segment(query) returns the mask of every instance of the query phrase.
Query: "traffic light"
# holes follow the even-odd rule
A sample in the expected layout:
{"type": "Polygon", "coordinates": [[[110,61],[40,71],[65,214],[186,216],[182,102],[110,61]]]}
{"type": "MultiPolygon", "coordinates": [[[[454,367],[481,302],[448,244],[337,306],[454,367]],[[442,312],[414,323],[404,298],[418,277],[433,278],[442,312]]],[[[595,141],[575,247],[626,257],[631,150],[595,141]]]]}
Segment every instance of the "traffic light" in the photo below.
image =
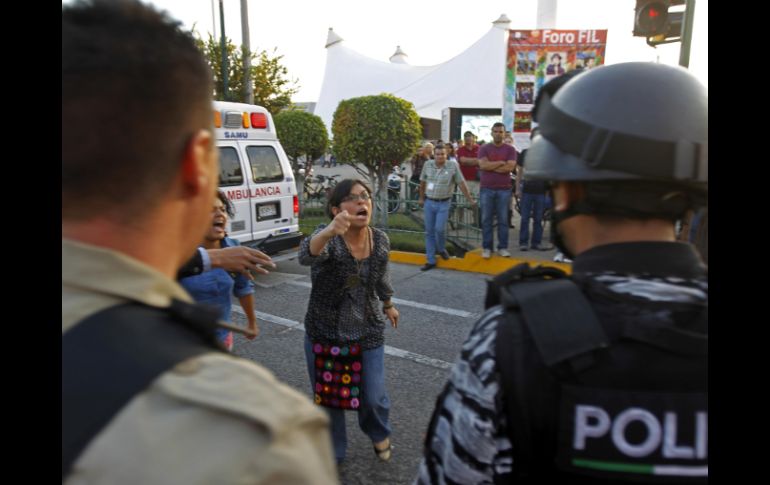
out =
{"type": "Polygon", "coordinates": [[[677,42],[681,41],[682,30],[682,26],[684,19],[684,12],[668,12],[667,21],[667,25],[665,33],[658,34],[647,38],[647,44],[651,46],[667,43],[677,42]]]}
{"type": "Polygon", "coordinates": [[[635,36],[649,37],[662,34],[666,31],[667,25],[668,10],[669,2],[665,0],[636,0],[635,23],[633,34],[635,36]]]}
{"type": "Polygon", "coordinates": [[[684,11],[669,11],[670,7],[686,4],[685,0],[636,0],[635,21],[633,35],[646,37],[648,45],[653,46],[666,43],[677,42],[681,40],[682,25],[684,20],[684,11]]]}

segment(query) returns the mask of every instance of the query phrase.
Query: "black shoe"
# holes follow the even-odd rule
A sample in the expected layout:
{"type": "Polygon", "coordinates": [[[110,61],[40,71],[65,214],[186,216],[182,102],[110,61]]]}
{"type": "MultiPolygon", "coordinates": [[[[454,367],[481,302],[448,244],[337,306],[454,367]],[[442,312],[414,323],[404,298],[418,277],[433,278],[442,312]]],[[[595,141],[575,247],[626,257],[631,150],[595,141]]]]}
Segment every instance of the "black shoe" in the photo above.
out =
{"type": "Polygon", "coordinates": [[[552,246],[548,246],[536,245],[538,246],[533,246],[532,249],[538,251],[549,251],[555,248],[552,246]]]}
{"type": "Polygon", "coordinates": [[[423,271],[427,271],[436,267],[436,264],[428,263],[427,263],[421,267],[420,270],[423,271]]]}
{"type": "Polygon", "coordinates": [[[528,249],[529,248],[525,245],[520,245],[519,250],[522,251],[527,251],[528,249]]]}
{"type": "Polygon", "coordinates": [[[445,250],[439,253],[439,255],[445,260],[446,260],[450,259],[450,255],[449,255],[448,251],[445,250]]]}

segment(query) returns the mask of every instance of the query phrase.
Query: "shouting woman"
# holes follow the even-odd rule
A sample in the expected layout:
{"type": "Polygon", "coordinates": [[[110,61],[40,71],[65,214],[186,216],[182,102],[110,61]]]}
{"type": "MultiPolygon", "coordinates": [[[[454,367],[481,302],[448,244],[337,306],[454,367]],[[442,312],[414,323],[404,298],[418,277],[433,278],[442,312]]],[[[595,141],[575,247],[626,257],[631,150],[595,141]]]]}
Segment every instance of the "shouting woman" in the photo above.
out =
{"type": "Polygon", "coordinates": [[[347,443],[344,410],[357,410],[360,429],[372,440],[375,452],[381,460],[388,461],[391,457],[389,412],[390,402],[384,386],[384,334],[386,319],[397,329],[399,313],[391,301],[393,291],[388,270],[390,244],[387,234],[369,226],[372,209],[371,191],[361,180],[347,179],[340,182],[329,195],[326,211],[332,223],[320,226],[300,245],[299,262],[311,266],[312,289],[304,324],[306,329],[305,352],[316,404],[325,405],[330,416],[334,450],[339,464],[345,457],[347,443]]]}
{"type": "MultiPolygon", "coordinates": [[[[237,297],[247,317],[249,334],[247,338],[254,339],[259,331],[254,308],[254,289],[248,278],[240,273],[229,273],[222,269],[217,268],[202,273],[196,276],[182,278],[179,282],[198,303],[203,303],[215,306],[220,310],[220,320],[231,323],[231,294],[237,297]]],[[[227,237],[226,230],[228,216],[232,217],[235,212],[232,204],[220,189],[214,199],[212,213],[212,224],[205,236],[201,247],[208,249],[218,249],[238,245],[238,241],[227,237]]],[[[228,351],[232,350],[233,342],[233,335],[231,331],[223,329],[217,329],[217,336],[219,340],[228,351]]]]}

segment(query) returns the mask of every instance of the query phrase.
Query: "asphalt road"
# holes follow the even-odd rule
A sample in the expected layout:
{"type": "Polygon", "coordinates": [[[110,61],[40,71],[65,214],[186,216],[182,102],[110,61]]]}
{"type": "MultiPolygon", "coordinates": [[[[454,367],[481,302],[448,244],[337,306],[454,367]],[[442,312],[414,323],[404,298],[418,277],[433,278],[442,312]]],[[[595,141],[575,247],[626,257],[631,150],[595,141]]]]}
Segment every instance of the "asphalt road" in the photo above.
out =
{"type": "MultiPolygon", "coordinates": [[[[339,468],[341,484],[405,484],[413,482],[421,457],[422,443],[437,396],[443,387],[451,365],[458,356],[460,347],[483,310],[487,276],[478,274],[436,269],[422,273],[417,266],[391,263],[390,268],[396,301],[401,317],[398,330],[388,326],[385,333],[386,352],[385,363],[386,385],[392,404],[391,413],[393,456],[391,462],[383,463],[374,454],[370,440],[358,427],[357,416],[354,412],[347,412],[348,449],[346,461],[339,468]]],[[[257,339],[249,341],[237,334],[233,353],[258,363],[269,369],[281,380],[311,398],[310,384],[304,361],[303,345],[304,333],[303,323],[310,292],[309,268],[301,266],[295,261],[280,261],[277,271],[257,279],[256,308],[261,331],[257,339]]],[[[246,323],[238,303],[234,302],[234,321],[242,326],[246,323]]]]}

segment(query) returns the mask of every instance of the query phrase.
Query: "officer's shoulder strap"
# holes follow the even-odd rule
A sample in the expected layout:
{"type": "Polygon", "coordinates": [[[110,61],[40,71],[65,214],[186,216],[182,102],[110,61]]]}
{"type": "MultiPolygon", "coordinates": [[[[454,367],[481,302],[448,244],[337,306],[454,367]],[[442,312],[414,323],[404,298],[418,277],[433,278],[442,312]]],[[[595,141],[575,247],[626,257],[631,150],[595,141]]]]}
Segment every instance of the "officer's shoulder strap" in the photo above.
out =
{"type": "Polygon", "coordinates": [[[171,306],[164,309],[148,306],[134,302],[109,308],[87,318],[62,335],[62,479],[67,476],[75,461],[88,444],[127,403],[161,374],[176,364],[194,356],[219,349],[214,332],[218,313],[209,308],[173,300],[171,306]]]}
{"type": "Polygon", "coordinates": [[[501,289],[515,282],[549,279],[566,278],[567,273],[557,268],[538,265],[533,267],[526,263],[521,263],[498,275],[488,282],[485,304],[486,309],[499,304],[503,303],[500,294],[501,289]]]}
{"type": "Polygon", "coordinates": [[[567,278],[518,282],[500,288],[501,302],[508,311],[519,311],[545,364],[550,368],[561,362],[578,357],[596,349],[608,347],[609,341],[591,305],[579,287],[571,280],[567,278]]]}
{"type": "Polygon", "coordinates": [[[580,288],[560,269],[541,266],[531,267],[526,263],[522,263],[499,275],[489,282],[486,300],[486,308],[500,303],[508,312],[520,312],[546,365],[551,367],[560,362],[608,345],[608,340],[599,322],[593,309],[580,288]]]}

